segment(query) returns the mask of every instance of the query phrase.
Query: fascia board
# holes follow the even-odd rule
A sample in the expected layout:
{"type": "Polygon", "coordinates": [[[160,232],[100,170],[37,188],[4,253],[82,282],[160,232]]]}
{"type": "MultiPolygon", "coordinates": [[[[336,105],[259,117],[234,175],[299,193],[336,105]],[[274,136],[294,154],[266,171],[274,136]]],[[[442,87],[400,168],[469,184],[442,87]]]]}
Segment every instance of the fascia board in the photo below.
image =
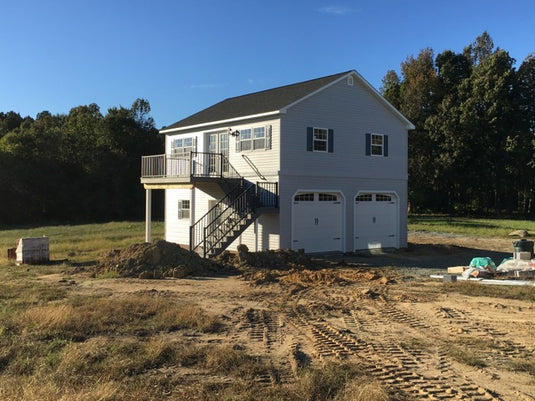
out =
{"type": "Polygon", "coordinates": [[[224,120],[214,121],[193,125],[175,128],[169,129],[163,129],[159,131],[160,134],[177,133],[183,131],[211,126],[214,125],[218,125],[236,122],[246,120],[265,117],[269,116],[273,116],[281,113],[280,109],[273,111],[252,115],[242,116],[224,120]]]}

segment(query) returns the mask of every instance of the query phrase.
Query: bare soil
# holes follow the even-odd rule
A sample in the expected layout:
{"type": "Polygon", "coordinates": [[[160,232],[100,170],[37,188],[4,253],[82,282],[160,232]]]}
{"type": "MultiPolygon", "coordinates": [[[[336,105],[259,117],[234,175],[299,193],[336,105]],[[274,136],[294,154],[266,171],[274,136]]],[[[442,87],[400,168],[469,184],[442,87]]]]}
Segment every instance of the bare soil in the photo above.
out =
{"type": "MultiPolygon", "coordinates": [[[[257,378],[259,384],[292,383],[299,367],[308,364],[318,366],[331,361],[353,361],[365,367],[378,382],[411,400],[456,399],[489,401],[494,400],[535,400],[535,376],[519,366],[535,366],[535,306],[533,302],[497,298],[468,296],[445,290],[446,283],[428,278],[430,273],[443,273],[448,266],[467,265],[475,256],[490,256],[498,265],[503,258],[511,256],[512,239],[487,239],[415,233],[410,236],[408,249],[389,253],[346,255],[329,255],[328,259],[311,258],[286,268],[279,266],[268,268],[248,267],[243,258],[234,260],[227,255],[227,260],[239,265],[241,273],[154,280],[136,278],[96,279],[87,274],[72,275],[80,293],[108,292],[115,294],[150,291],[183,302],[192,302],[219,316],[225,325],[225,330],[217,334],[168,333],[169,337],[184,336],[184,341],[193,341],[197,344],[231,344],[272,364],[278,374],[257,378]]],[[[188,383],[217,380],[202,373],[177,369],[173,374],[180,376],[188,383]]]]}

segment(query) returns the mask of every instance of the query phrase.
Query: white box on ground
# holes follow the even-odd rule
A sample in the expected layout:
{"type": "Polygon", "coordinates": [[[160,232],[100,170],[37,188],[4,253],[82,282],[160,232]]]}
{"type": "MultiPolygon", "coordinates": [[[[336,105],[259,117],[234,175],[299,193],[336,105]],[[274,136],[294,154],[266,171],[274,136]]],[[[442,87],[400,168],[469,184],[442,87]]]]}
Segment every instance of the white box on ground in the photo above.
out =
{"type": "Polygon", "coordinates": [[[45,236],[41,237],[29,238],[21,238],[19,239],[16,251],[16,264],[32,264],[49,262],[50,258],[49,251],[49,238],[45,236]]]}

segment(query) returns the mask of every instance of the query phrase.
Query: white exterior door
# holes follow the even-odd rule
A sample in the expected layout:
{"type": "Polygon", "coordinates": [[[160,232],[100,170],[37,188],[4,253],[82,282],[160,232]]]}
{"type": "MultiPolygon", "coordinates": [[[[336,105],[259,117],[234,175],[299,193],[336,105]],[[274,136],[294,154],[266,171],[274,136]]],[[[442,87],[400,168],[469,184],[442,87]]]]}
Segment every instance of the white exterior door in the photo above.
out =
{"type": "Polygon", "coordinates": [[[354,211],[354,231],[355,235],[354,246],[355,250],[379,248],[383,248],[398,247],[398,204],[396,195],[388,193],[361,193],[355,198],[354,211]]]}
{"type": "Polygon", "coordinates": [[[227,132],[223,132],[217,133],[207,133],[207,152],[211,154],[220,154],[223,156],[223,160],[218,156],[209,156],[208,160],[209,168],[209,173],[214,174],[227,173],[229,170],[228,155],[229,157],[229,138],[227,132]]]}
{"type": "Polygon", "coordinates": [[[293,200],[292,217],[292,250],[304,249],[306,253],[333,251],[343,251],[343,211],[341,195],[336,193],[308,192],[303,192],[295,195],[293,200]]]}

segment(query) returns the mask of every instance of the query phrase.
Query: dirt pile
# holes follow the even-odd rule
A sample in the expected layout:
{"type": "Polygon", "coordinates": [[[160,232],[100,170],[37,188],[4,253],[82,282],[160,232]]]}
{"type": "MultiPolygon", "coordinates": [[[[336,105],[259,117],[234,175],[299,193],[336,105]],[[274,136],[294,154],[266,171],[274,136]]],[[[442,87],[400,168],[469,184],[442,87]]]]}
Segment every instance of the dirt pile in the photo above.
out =
{"type": "Polygon", "coordinates": [[[250,252],[245,245],[239,245],[237,254],[233,254],[229,252],[224,252],[214,260],[226,265],[232,265],[241,270],[258,269],[288,270],[297,269],[312,269],[324,267],[319,262],[304,253],[291,250],[269,250],[257,252],[250,252]]]}
{"type": "Polygon", "coordinates": [[[343,286],[358,283],[371,283],[381,285],[391,284],[395,282],[386,277],[375,272],[366,270],[352,270],[342,269],[338,270],[328,269],[313,270],[305,269],[300,270],[294,269],[289,271],[277,270],[264,270],[258,271],[249,271],[243,273],[243,277],[253,286],[276,283],[289,287],[297,286],[301,288],[306,288],[324,286],[343,286]]]}
{"type": "Polygon", "coordinates": [[[159,240],[152,243],[138,243],[121,250],[113,250],[101,257],[95,269],[95,274],[114,273],[122,277],[133,277],[146,279],[170,277],[179,278],[190,276],[206,276],[224,273],[229,273],[234,269],[211,260],[202,258],[196,253],[183,249],[177,245],[163,240],[159,240]]]}

